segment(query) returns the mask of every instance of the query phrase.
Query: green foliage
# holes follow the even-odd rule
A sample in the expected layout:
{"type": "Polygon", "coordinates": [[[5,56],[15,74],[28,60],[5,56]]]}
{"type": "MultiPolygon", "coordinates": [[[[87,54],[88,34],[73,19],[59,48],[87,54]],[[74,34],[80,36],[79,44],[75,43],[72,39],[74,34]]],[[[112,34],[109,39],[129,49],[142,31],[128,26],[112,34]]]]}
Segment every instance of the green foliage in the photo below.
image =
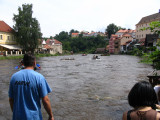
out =
{"type": "Polygon", "coordinates": [[[70,38],[69,34],[68,33],[68,32],[63,31],[58,34],[56,34],[56,36],[54,38],[62,42],[64,41],[68,41],[70,38]]]}
{"type": "Polygon", "coordinates": [[[151,64],[152,64],[153,59],[151,59],[150,54],[144,53],[142,57],[140,58],[142,58],[141,61],[142,63],[151,64]]]}
{"type": "Polygon", "coordinates": [[[86,53],[94,53],[96,49],[96,48],[107,47],[105,46],[109,43],[105,40],[105,38],[99,35],[97,37],[91,36],[93,37],[82,37],[82,35],[81,35],[78,37],[71,38],[71,37],[68,33],[68,32],[63,31],[58,34],[60,35],[56,35],[54,38],[62,42],[63,46],[63,50],[69,51],[73,51],[75,53],[85,52],[86,53]]]}
{"type": "Polygon", "coordinates": [[[16,15],[14,14],[13,20],[15,23],[15,25],[13,27],[16,32],[15,34],[16,36],[16,41],[25,51],[29,51],[33,52],[38,46],[38,39],[40,39],[42,35],[42,33],[40,31],[40,26],[37,19],[36,18],[32,18],[32,12],[33,14],[32,8],[32,4],[23,4],[21,9],[19,6],[18,10],[18,14],[16,15]]]}
{"type": "Polygon", "coordinates": [[[109,24],[106,29],[107,35],[108,33],[108,38],[110,38],[112,34],[114,34],[120,29],[121,29],[120,25],[119,27],[112,23],[113,24],[109,24]]]}
{"type": "Polygon", "coordinates": [[[132,55],[138,56],[142,56],[143,54],[144,49],[141,47],[137,48],[134,48],[134,49],[127,52],[127,54],[132,55]]]}
{"type": "Polygon", "coordinates": [[[22,59],[23,57],[23,55],[18,55],[20,56],[0,56],[0,60],[11,59],[22,59]]]}

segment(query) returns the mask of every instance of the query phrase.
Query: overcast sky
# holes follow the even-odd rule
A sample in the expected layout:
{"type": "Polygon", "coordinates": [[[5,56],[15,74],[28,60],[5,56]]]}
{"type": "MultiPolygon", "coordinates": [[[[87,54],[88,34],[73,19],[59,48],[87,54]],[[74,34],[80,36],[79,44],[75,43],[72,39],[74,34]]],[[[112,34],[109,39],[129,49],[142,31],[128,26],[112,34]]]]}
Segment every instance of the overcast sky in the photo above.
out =
{"type": "Polygon", "coordinates": [[[18,7],[22,7],[22,4],[33,4],[33,17],[37,19],[39,21],[43,37],[48,37],[56,35],[54,34],[58,34],[62,31],[64,31],[68,32],[72,29],[74,29],[80,31],[85,30],[91,32],[92,30],[95,31],[100,31],[104,32],[108,25],[112,23],[113,23],[118,26],[124,27],[126,28],[135,29],[135,25],[139,22],[142,17],[150,15],[159,12],[160,6],[160,0],[0,0],[0,20],[2,20],[12,27],[13,27],[14,23],[12,19],[13,18],[13,14],[18,14],[18,7]]]}

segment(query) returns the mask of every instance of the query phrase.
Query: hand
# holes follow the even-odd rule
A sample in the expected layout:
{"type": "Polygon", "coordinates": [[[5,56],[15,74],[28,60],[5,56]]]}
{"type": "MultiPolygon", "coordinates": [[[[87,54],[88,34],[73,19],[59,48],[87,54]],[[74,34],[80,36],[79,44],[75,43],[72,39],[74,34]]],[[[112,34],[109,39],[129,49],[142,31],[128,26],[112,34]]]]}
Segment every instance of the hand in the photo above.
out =
{"type": "Polygon", "coordinates": [[[52,116],[53,117],[49,117],[48,120],[54,120],[54,117],[52,116]]]}

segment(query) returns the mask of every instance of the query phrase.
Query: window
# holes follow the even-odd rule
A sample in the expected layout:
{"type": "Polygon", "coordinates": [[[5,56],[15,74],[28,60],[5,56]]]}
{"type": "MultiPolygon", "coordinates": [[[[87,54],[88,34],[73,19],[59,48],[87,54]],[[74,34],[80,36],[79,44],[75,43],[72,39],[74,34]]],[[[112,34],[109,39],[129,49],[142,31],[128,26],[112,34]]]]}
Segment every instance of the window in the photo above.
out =
{"type": "Polygon", "coordinates": [[[10,36],[7,36],[7,40],[10,40],[10,36]]]}
{"type": "Polygon", "coordinates": [[[1,34],[0,36],[0,40],[3,40],[3,36],[1,34]]]}

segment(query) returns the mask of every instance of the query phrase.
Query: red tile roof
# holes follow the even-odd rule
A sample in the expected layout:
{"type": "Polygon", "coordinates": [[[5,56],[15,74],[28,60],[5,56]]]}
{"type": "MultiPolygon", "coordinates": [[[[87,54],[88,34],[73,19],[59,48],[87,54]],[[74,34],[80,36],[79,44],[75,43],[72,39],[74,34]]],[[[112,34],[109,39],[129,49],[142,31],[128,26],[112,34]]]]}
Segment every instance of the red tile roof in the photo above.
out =
{"type": "Polygon", "coordinates": [[[48,45],[44,45],[44,48],[49,49],[50,49],[52,48],[48,45]]]}
{"type": "Polygon", "coordinates": [[[118,35],[112,34],[111,37],[118,37],[118,35]]]}
{"type": "Polygon", "coordinates": [[[47,39],[46,44],[51,45],[52,45],[53,41],[54,43],[55,44],[63,44],[61,42],[55,39],[47,39]]]}
{"type": "Polygon", "coordinates": [[[72,35],[78,35],[80,33],[72,33],[72,35]]]}
{"type": "Polygon", "coordinates": [[[13,29],[7,24],[3,21],[0,21],[0,32],[13,32],[13,29]]]}
{"type": "Polygon", "coordinates": [[[125,30],[121,29],[116,33],[130,33],[137,32],[134,30],[130,30],[132,29],[125,30]]]}
{"type": "Polygon", "coordinates": [[[122,35],[125,37],[131,37],[131,35],[127,34],[122,35]]]}
{"type": "Polygon", "coordinates": [[[122,33],[128,32],[128,30],[123,30],[121,29],[117,32],[122,33]]]}
{"type": "Polygon", "coordinates": [[[145,38],[141,38],[138,43],[142,46],[143,46],[145,42],[145,38]]]}

